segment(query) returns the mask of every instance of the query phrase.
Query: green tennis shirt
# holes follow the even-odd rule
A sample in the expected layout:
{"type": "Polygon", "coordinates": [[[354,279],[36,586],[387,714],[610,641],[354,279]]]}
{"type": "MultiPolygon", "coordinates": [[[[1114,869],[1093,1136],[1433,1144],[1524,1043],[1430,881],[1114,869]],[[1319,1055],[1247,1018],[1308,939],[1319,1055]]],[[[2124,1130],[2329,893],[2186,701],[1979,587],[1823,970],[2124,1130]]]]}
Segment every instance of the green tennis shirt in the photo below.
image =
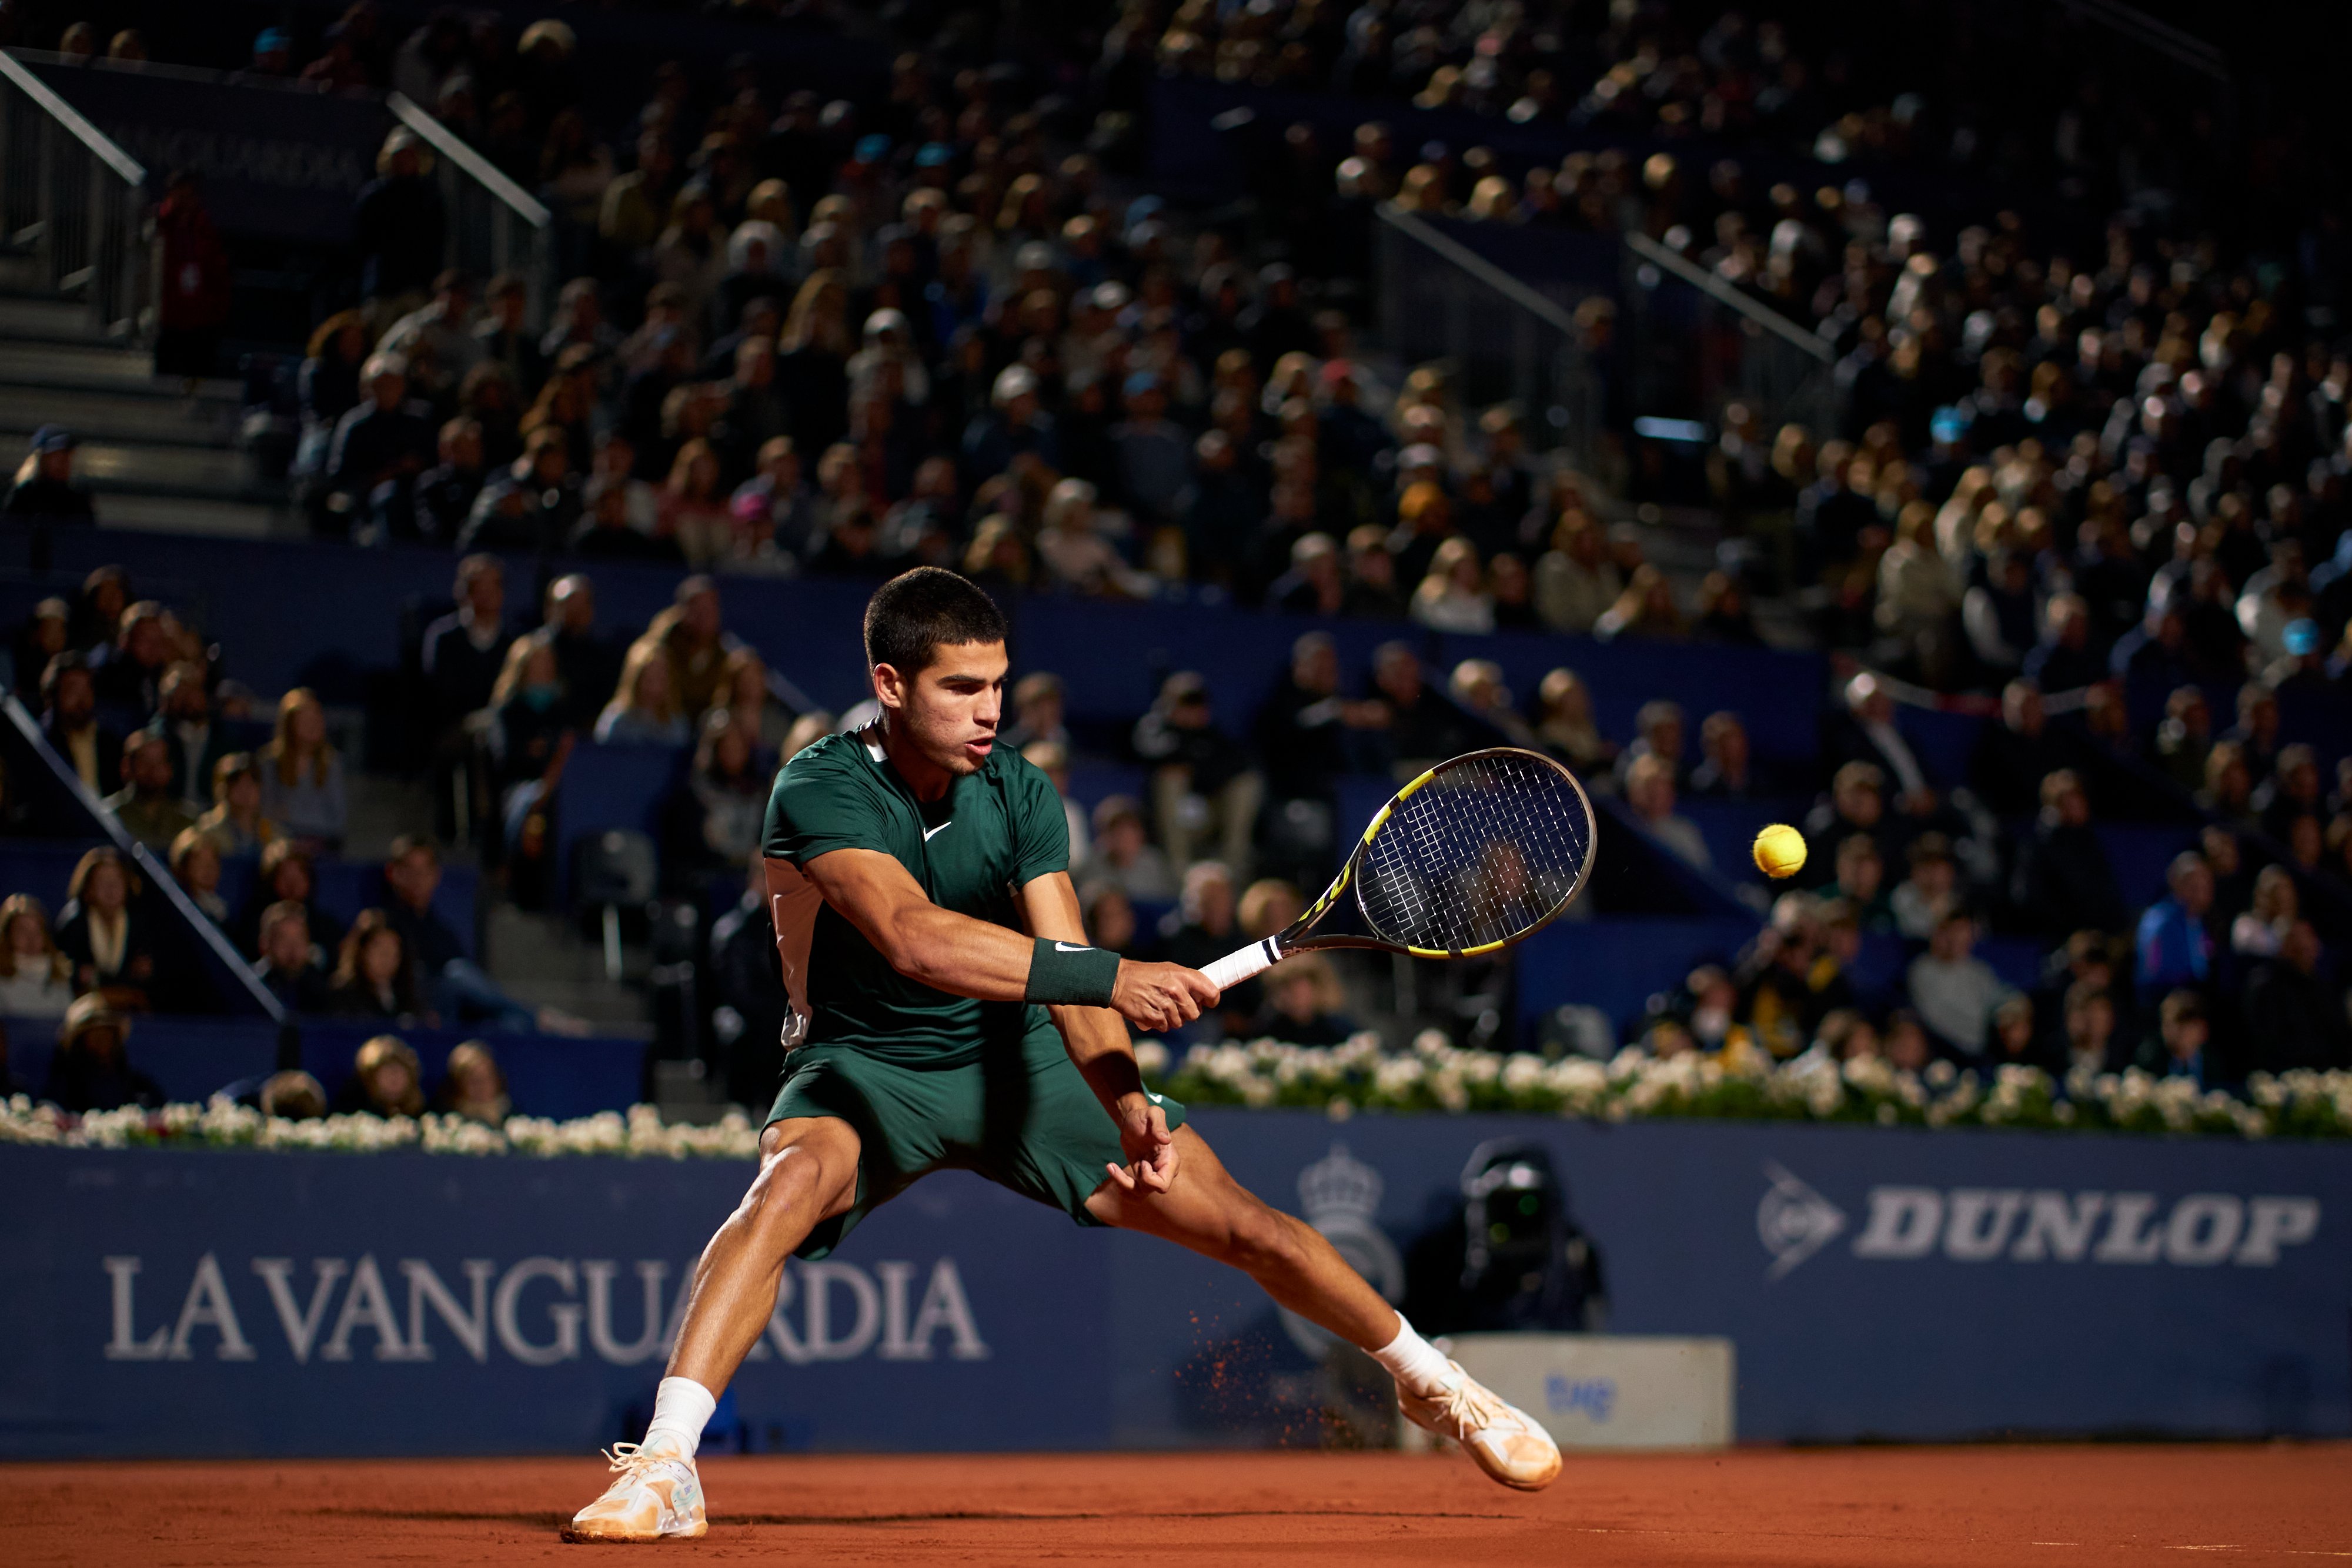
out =
{"type": "Polygon", "coordinates": [[[850,922],[826,904],[799,870],[818,856],[846,847],[887,853],[904,865],[935,904],[1015,930],[1024,929],[1013,893],[1034,878],[1068,869],[1067,821],[1052,781],[1007,746],[998,745],[979,772],[959,779],[939,801],[920,802],[881,749],[859,733],[830,736],[798,753],[777,775],[767,810],[763,842],[780,953],[795,1014],[786,1044],[842,1044],[908,1066],[960,1067],[1002,1047],[1015,1050],[1033,1030],[1050,1024],[1045,1008],[1021,1003],[987,1003],[949,994],[900,975],[850,922]]]}

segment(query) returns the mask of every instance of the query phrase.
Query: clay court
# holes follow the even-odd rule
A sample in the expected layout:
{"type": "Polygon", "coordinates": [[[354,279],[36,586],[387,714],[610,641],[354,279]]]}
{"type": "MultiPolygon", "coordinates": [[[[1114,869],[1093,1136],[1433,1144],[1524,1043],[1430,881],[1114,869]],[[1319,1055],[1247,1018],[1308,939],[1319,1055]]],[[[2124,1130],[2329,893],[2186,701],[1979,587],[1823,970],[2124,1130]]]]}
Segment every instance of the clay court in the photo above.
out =
{"type": "MultiPolygon", "coordinates": [[[[706,1540],[666,1548],[681,1560],[933,1564],[1141,1561],[1244,1565],[1329,1563],[1496,1564],[2079,1565],[2172,1563],[2191,1552],[2250,1563],[2352,1558],[2352,1444],[2294,1446],[2057,1447],[1738,1451],[1719,1456],[1577,1458],[1549,1492],[1525,1497],[1490,1486],[1455,1458],[1384,1455],[1257,1454],[1083,1457],[710,1458],[702,1468],[714,1521],[706,1540]]],[[[0,1517],[12,1564],[505,1563],[572,1560],[584,1551],[556,1540],[558,1520],[596,1491],[601,1467],[585,1460],[35,1464],[12,1469],[0,1517]]]]}

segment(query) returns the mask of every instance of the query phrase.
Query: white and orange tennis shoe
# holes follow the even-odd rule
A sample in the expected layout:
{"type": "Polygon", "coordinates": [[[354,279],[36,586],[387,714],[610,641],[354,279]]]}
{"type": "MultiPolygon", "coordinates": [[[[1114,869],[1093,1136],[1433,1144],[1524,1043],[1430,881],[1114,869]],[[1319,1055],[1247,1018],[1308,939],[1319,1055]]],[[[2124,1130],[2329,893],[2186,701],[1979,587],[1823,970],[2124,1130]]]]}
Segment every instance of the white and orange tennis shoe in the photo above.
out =
{"type": "Polygon", "coordinates": [[[576,1542],[632,1542],[702,1537],[708,1529],[703,1495],[694,1460],[659,1449],[649,1450],[638,1444],[617,1443],[605,1455],[615,1476],[601,1497],[579,1511],[561,1533],[563,1541],[576,1542]]]}
{"type": "Polygon", "coordinates": [[[1471,1377],[1457,1363],[1448,1360],[1446,1378],[1428,1395],[1417,1394],[1398,1384],[1400,1411],[1418,1427],[1457,1442],[1492,1479],[1517,1490],[1537,1490],[1548,1486],[1559,1474],[1563,1461],[1556,1443],[1539,1424],[1471,1377]]]}

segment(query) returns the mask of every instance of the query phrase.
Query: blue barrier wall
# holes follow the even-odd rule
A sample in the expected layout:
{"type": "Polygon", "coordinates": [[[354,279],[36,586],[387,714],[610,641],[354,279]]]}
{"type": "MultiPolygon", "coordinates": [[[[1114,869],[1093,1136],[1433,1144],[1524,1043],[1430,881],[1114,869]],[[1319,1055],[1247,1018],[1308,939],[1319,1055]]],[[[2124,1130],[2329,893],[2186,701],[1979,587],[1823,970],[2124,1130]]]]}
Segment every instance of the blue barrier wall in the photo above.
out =
{"type": "MultiPolygon", "coordinates": [[[[1580,1124],[1530,1118],[1360,1118],[1342,1127],[1305,1113],[1222,1112],[1194,1121],[1244,1182],[1325,1228],[1347,1229],[1385,1287],[1395,1259],[1437,1222],[1471,1147],[1503,1134],[1543,1139],[1571,1186],[1573,1209],[1603,1253],[1619,1332],[1729,1335],[1738,1347],[1738,1431],[1748,1438],[1952,1437],[1991,1433],[2352,1433],[2350,1150],[2338,1146],[1704,1124],[1580,1124]]],[[[0,1454],[583,1452],[644,1418],[687,1268],[749,1175],[733,1163],[48,1151],[0,1148],[0,1235],[12,1281],[0,1299],[0,1454]]],[[[1240,1276],[1149,1239],[1089,1232],[965,1175],[935,1176],[879,1212],[835,1260],[789,1268],[787,1298],[736,1386],[733,1412],[751,1446],[842,1449],[1074,1448],[1252,1443],[1313,1429],[1314,1364],[1240,1276]]]]}

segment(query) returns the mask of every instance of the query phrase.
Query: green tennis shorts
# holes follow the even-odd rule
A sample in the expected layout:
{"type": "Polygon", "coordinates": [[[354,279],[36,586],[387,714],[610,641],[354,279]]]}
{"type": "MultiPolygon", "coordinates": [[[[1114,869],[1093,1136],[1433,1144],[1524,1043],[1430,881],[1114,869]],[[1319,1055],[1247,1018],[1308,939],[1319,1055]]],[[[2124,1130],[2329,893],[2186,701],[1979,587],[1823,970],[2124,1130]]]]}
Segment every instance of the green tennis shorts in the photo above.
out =
{"type": "MultiPolygon", "coordinates": [[[[783,1084],[766,1122],[831,1115],[850,1124],[862,1143],[856,1201],[850,1211],[820,1224],[796,1251],[803,1259],[822,1259],[840,1244],[866,1214],[935,1169],[968,1169],[1037,1202],[1062,1209],[1081,1226],[1097,1225],[1083,1205],[1123,1155],[1116,1126],[1066,1051],[1059,1034],[1048,1027],[1029,1034],[1018,1055],[1007,1051],[960,1067],[918,1068],[884,1061],[848,1045],[807,1045],[790,1053],[783,1084]]],[[[1184,1122],[1181,1103],[1160,1098],[1171,1131],[1184,1122]]]]}

